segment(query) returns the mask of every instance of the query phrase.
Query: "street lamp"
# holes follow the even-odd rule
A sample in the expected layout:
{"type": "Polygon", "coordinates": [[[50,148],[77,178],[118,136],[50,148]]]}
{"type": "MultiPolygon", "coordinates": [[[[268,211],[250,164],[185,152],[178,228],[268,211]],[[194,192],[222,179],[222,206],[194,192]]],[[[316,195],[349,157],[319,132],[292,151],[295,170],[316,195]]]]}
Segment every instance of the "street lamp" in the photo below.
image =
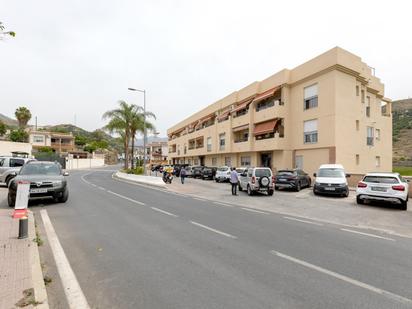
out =
{"type": "Polygon", "coordinates": [[[143,117],[144,123],[144,127],[143,150],[143,174],[146,175],[146,90],[142,90],[129,87],[128,90],[133,91],[135,91],[143,93],[144,97],[144,113],[143,117]]]}

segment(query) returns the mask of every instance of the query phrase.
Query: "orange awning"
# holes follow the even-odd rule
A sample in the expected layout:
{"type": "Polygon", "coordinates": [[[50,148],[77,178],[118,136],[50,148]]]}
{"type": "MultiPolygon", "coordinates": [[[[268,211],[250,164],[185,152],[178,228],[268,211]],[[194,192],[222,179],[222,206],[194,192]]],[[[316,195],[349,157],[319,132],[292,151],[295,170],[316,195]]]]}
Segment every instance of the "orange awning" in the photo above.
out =
{"type": "Polygon", "coordinates": [[[206,116],[203,118],[201,118],[200,122],[203,123],[208,121],[214,117],[215,116],[214,112],[213,114],[211,114],[207,116],[206,116]]]}
{"type": "Polygon", "coordinates": [[[260,123],[255,125],[254,131],[254,135],[260,135],[268,133],[273,132],[276,125],[278,121],[278,119],[274,119],[272,120],[260,123]]]}
{"type": "Polygon", "coordinates": [[[232,113],[234,113],[245,108],[247,108],[247,106],[251,103],[253,99],[251,100],[246,101],[242,103],[241,103],[234,108],[231,112],[232,113]]]}
{"type": "Polygon", "coordinates": [[[224,119],[228,117],[230,113],[230,111],[227,111],[218,116],[218,120],[220,120],[224,119]]]}
{"type": "Polygon", "coordinates": [[[232,129],[233,132],[236,132],[247,129],[249,128],[249,124],[244,125],[240,126],[239,126],[232,129]]]}
{"type": "Polygon", "coordinates": [[[280,86],[277,86],[277,87],[270,89],[262,93],[257,95],[253,101],[254,103],[257,102],[261,101],[268,98],[272,96],[276,93],[276,91],[280,89],[280,86]]]}

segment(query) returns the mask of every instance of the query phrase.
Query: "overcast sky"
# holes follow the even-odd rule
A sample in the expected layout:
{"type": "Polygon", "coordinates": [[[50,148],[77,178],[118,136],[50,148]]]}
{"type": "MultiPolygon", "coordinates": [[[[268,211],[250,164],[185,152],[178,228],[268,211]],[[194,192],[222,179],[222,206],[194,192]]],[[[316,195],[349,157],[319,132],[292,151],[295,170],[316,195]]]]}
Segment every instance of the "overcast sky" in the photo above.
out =
{"type": "Polygon", "coordinates": [[[291,1],[261,1],[221,0],[193,1],[79,0],[0,0],[0,19],[8,29],[17,32],[16,38],[0,41],[0,112],[12,117],[17,106],[27,106],[38,119],[39,124],[73,123],[76,114],[78,126],[91,130],[104,126],[101,116],[105,111],[115,108],[119,99],[142,105],[144,96],[127,91],[128,86],[147,90],[147,108],[158,116],[155,124],[163,137],[167,128],[209,104],[256,80],[261,80],[284,68],[292,68],[335,46],[340,46],[360,56],[369,65],[376,68],[376,74],[385,84],[387,97],[394,99],[412,97],[412,46],[411,1],[291,1]]]}

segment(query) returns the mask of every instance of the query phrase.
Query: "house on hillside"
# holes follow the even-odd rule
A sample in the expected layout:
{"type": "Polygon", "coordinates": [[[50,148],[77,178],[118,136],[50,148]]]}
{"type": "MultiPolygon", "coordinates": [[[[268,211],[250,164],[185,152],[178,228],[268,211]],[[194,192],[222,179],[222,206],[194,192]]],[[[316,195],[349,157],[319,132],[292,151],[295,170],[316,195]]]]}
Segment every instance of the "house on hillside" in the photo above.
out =
{"type": "Polygon", "coordinates": [[[76,151],[74,140],[75,139],[72,133],[63,133],[44,131],[36,131],[34,130],[29,132],[29,141],[33,148],[34,152],[38,151],[39,148],[44,147],[51,147],[54,152],[63,153],[67,153],[76,151]]]}

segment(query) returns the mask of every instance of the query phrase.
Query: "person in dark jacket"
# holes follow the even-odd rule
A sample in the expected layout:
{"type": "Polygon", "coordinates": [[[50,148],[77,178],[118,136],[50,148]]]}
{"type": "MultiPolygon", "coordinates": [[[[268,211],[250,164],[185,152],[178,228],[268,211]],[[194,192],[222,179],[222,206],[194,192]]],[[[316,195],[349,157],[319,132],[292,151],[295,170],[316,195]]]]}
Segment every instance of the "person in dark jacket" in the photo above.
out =
{"type": "Polygon", "coordinates": [[[185,180],[186,174],[186,169],[182,167],[180,171],[181,184],[182,183],[183,185],[185,180]]]}

